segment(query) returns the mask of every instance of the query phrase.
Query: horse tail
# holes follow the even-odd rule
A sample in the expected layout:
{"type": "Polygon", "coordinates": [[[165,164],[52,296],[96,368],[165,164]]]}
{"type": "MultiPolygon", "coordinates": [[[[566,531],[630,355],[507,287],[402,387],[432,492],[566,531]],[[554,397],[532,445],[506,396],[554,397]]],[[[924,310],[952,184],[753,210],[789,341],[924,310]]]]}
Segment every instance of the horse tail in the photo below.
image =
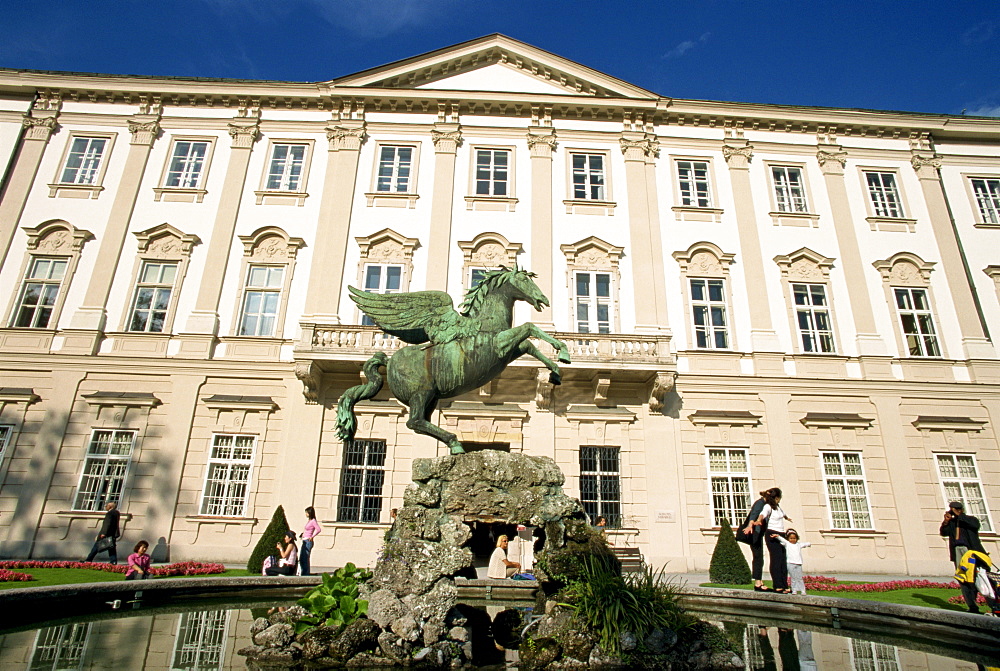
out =
{"type": "Polygon", "coordinates": [[[378,368],[387,364],[388,359],[384,352],[378,352],[363,364],[363,370],[368,382],[352,387],[345,391],[338,402],[336,434],[341,441],[353,440],[357,426],[354,407],[358,401],[372,398],[380,391],[384,383],[384,379],[378,368]]]}

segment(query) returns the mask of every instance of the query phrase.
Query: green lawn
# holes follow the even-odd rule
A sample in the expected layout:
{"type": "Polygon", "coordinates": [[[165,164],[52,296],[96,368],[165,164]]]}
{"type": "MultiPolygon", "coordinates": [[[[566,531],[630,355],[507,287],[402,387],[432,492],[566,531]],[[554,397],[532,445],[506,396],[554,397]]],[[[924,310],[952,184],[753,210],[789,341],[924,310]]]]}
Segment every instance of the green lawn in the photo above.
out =
{"type": "MultiPolygon", "coordinates": [[[[956,589],[934,588],[919,588],[895,590],[884,592],[836,592],[807,590],[807,595],[836,597],[876,601],[905,605],[933,607],[965,612],[965,606],[948,603],[948,598],[960,595],[960,591],[956,589]]],[[[735,589],[752,589],[744,585],[728,585],[709,583],[703,583],[701,587],[713,587],[735,589]]]]}
{"type": "MultiPolygon", "coordinates": [[[[124,581],[124,575],[91,569],[56,568],[32,568],[30,569],[13,569],[17,572],[33,575],[34,580],[22,582],[0,582],[0,590],[20,588],[85,583],[117,581],[124,581]]],[[[246,576],[250,573],[245,569],[230,569],[223,573],[200,577],[227,577],[246,576]]],[[[164,578],[154,578],[158,580],[164,578]]]]}

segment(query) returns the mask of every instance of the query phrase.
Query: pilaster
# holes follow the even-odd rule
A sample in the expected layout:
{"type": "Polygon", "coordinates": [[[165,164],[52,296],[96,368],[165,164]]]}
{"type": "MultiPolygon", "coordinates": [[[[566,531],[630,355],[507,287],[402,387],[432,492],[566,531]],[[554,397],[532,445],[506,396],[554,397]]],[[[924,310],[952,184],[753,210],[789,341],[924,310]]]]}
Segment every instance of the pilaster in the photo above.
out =
{"type": "Polygon", "coordinates": [[[23,133],[20,147],[14,152],[15,160],[8,183],[0,199],[0,267],[3,266],[29,194],[34,183],[41,160],[49,139],[58,126],[57,121],[62,101],[57,97],[40,97],[22,119],[23,133]]]}
{"type": "MultiPolygon", "coordinates": [[[[526,134],[531,162],[531,228],[530,269],[537,274],[536,283],[545,295],[551,299],[553,284],[553,272],[552,259],[554,251],[553,247],[552,180],[552,156],[557,144],[555,131],[551,126],[551,120],[546,118],[547,125],[530,125],[526,134]]],[[[551,307],[546,306],[535,318],[536,324],[544,330],[551,330],[555,328],[551,307]]]]}
{"type": "Polygon", "coordinates": [[[428,265],[426,289],[448,291],[448,273],[451,250],[451,240],[454,205],[454,185],[457,151],[462,141],[460,125],[457,121],[457,114],[439,114],[439,120],[431,131],[432,140],[435,148],[435,166],[431,208],[431,218],[428,248],[428,265]]]}
{"type": "MultiPolygon", "coordinates": [[[[286,410],[286,423],[283,438],[286,454],[295,454],[295,459],[281,459],[279,472],[275,475],[278,489],[275,493],[276,499],[284,505],[292,524],[300,524],[303,508],[315,504],[316,477],[322,440],[322,431],[326,405],[322,403],[309,402],[302,395],[302,382],[297,378],[286,379],[287,390],[286,397],[289,401],[286,410]]],[[[316,393],[322,393],[317,384],[316,393]]]]}
{"type": "Polygon", "coordinates": [[[65,353],[82,354],[95,354],[102,338],[106,321],[106,304],[114,279],[153,143],[160,133],[160,109],[155,109],[152,113],[140,114],[129,119],[128,124],[131,140],[122,178],[117,188],[107,224],[101,237],[97,260],[91,275],[83,302],[73,315],[61,351],[65,353]]]}
{"type": "Polygon", "coordinates": [[[204,266],[195,306],[179,339],[181,343],[179,356],[185,358],[212,358],[215,341],[219,331],[218,307],[222,291],[253,144],[259,138],[260,108],[255,106],[241,108],[239,115],[228,124],[228,132],[232,139],[229,162],[224,180],[218,208],[206,254],[211,261],[204,266]]]}

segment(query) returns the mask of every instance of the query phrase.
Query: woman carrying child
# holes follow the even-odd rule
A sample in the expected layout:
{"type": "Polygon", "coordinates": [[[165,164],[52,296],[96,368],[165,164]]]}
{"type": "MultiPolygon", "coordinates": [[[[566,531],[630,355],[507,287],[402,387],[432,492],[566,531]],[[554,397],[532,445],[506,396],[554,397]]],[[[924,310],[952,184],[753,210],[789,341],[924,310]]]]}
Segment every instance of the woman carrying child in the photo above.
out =
{"type": "Polygon", "coordinates": [[[806,591],[804,583],[802,566],[803,562],[801,549],[812,546],[810,542],[799,542],[798,532],[790,528],[783,536],[771,533],[770,538],[775,539],[783,546],[786,554],[786,565],[788,574],[791,579],[791,593],[805,595],[806,591]]]}

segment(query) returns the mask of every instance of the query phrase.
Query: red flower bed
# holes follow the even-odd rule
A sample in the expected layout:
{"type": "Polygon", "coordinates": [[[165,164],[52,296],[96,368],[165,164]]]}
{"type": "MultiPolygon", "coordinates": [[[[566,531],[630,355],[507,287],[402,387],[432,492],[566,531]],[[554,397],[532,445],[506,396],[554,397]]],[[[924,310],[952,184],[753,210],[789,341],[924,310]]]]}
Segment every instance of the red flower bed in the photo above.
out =
{"type": "Polygon", "coordinates": [[[841,584],[835,578],[822,576],[804,576],[806,589],[818,591],[845,592],[883,592],[906,589],[929,588],[937,588],[958,589],[958,584],[954,582],[947,583],[924,580],[898,580],[870,583],[848,584],[841,584]]]}
{"type": "MultiPolygon", "coordinates": [[[[92,563],[73,561],[10,560],[0,561],[0,571],[12,569],[39,568],[55,568],[88,569],[124,574],[128,568],[127,564],[114,565],[109,563],[92,563]]],[[[188,576],[209,575],[223,573],[226,569],[224,565],[216,563],[188,562],[180,562],[150,569],[151,576],[188,576]]],[[[12,580],[22,580],[20,577],[12,580]]]]}
{"type": "Polygon", "coordinates": [[[6,582],[29,581],[33,580],[33,577],[29,574],[11,571],[6,569],[0,569],[0,582],[6,582]]]}

